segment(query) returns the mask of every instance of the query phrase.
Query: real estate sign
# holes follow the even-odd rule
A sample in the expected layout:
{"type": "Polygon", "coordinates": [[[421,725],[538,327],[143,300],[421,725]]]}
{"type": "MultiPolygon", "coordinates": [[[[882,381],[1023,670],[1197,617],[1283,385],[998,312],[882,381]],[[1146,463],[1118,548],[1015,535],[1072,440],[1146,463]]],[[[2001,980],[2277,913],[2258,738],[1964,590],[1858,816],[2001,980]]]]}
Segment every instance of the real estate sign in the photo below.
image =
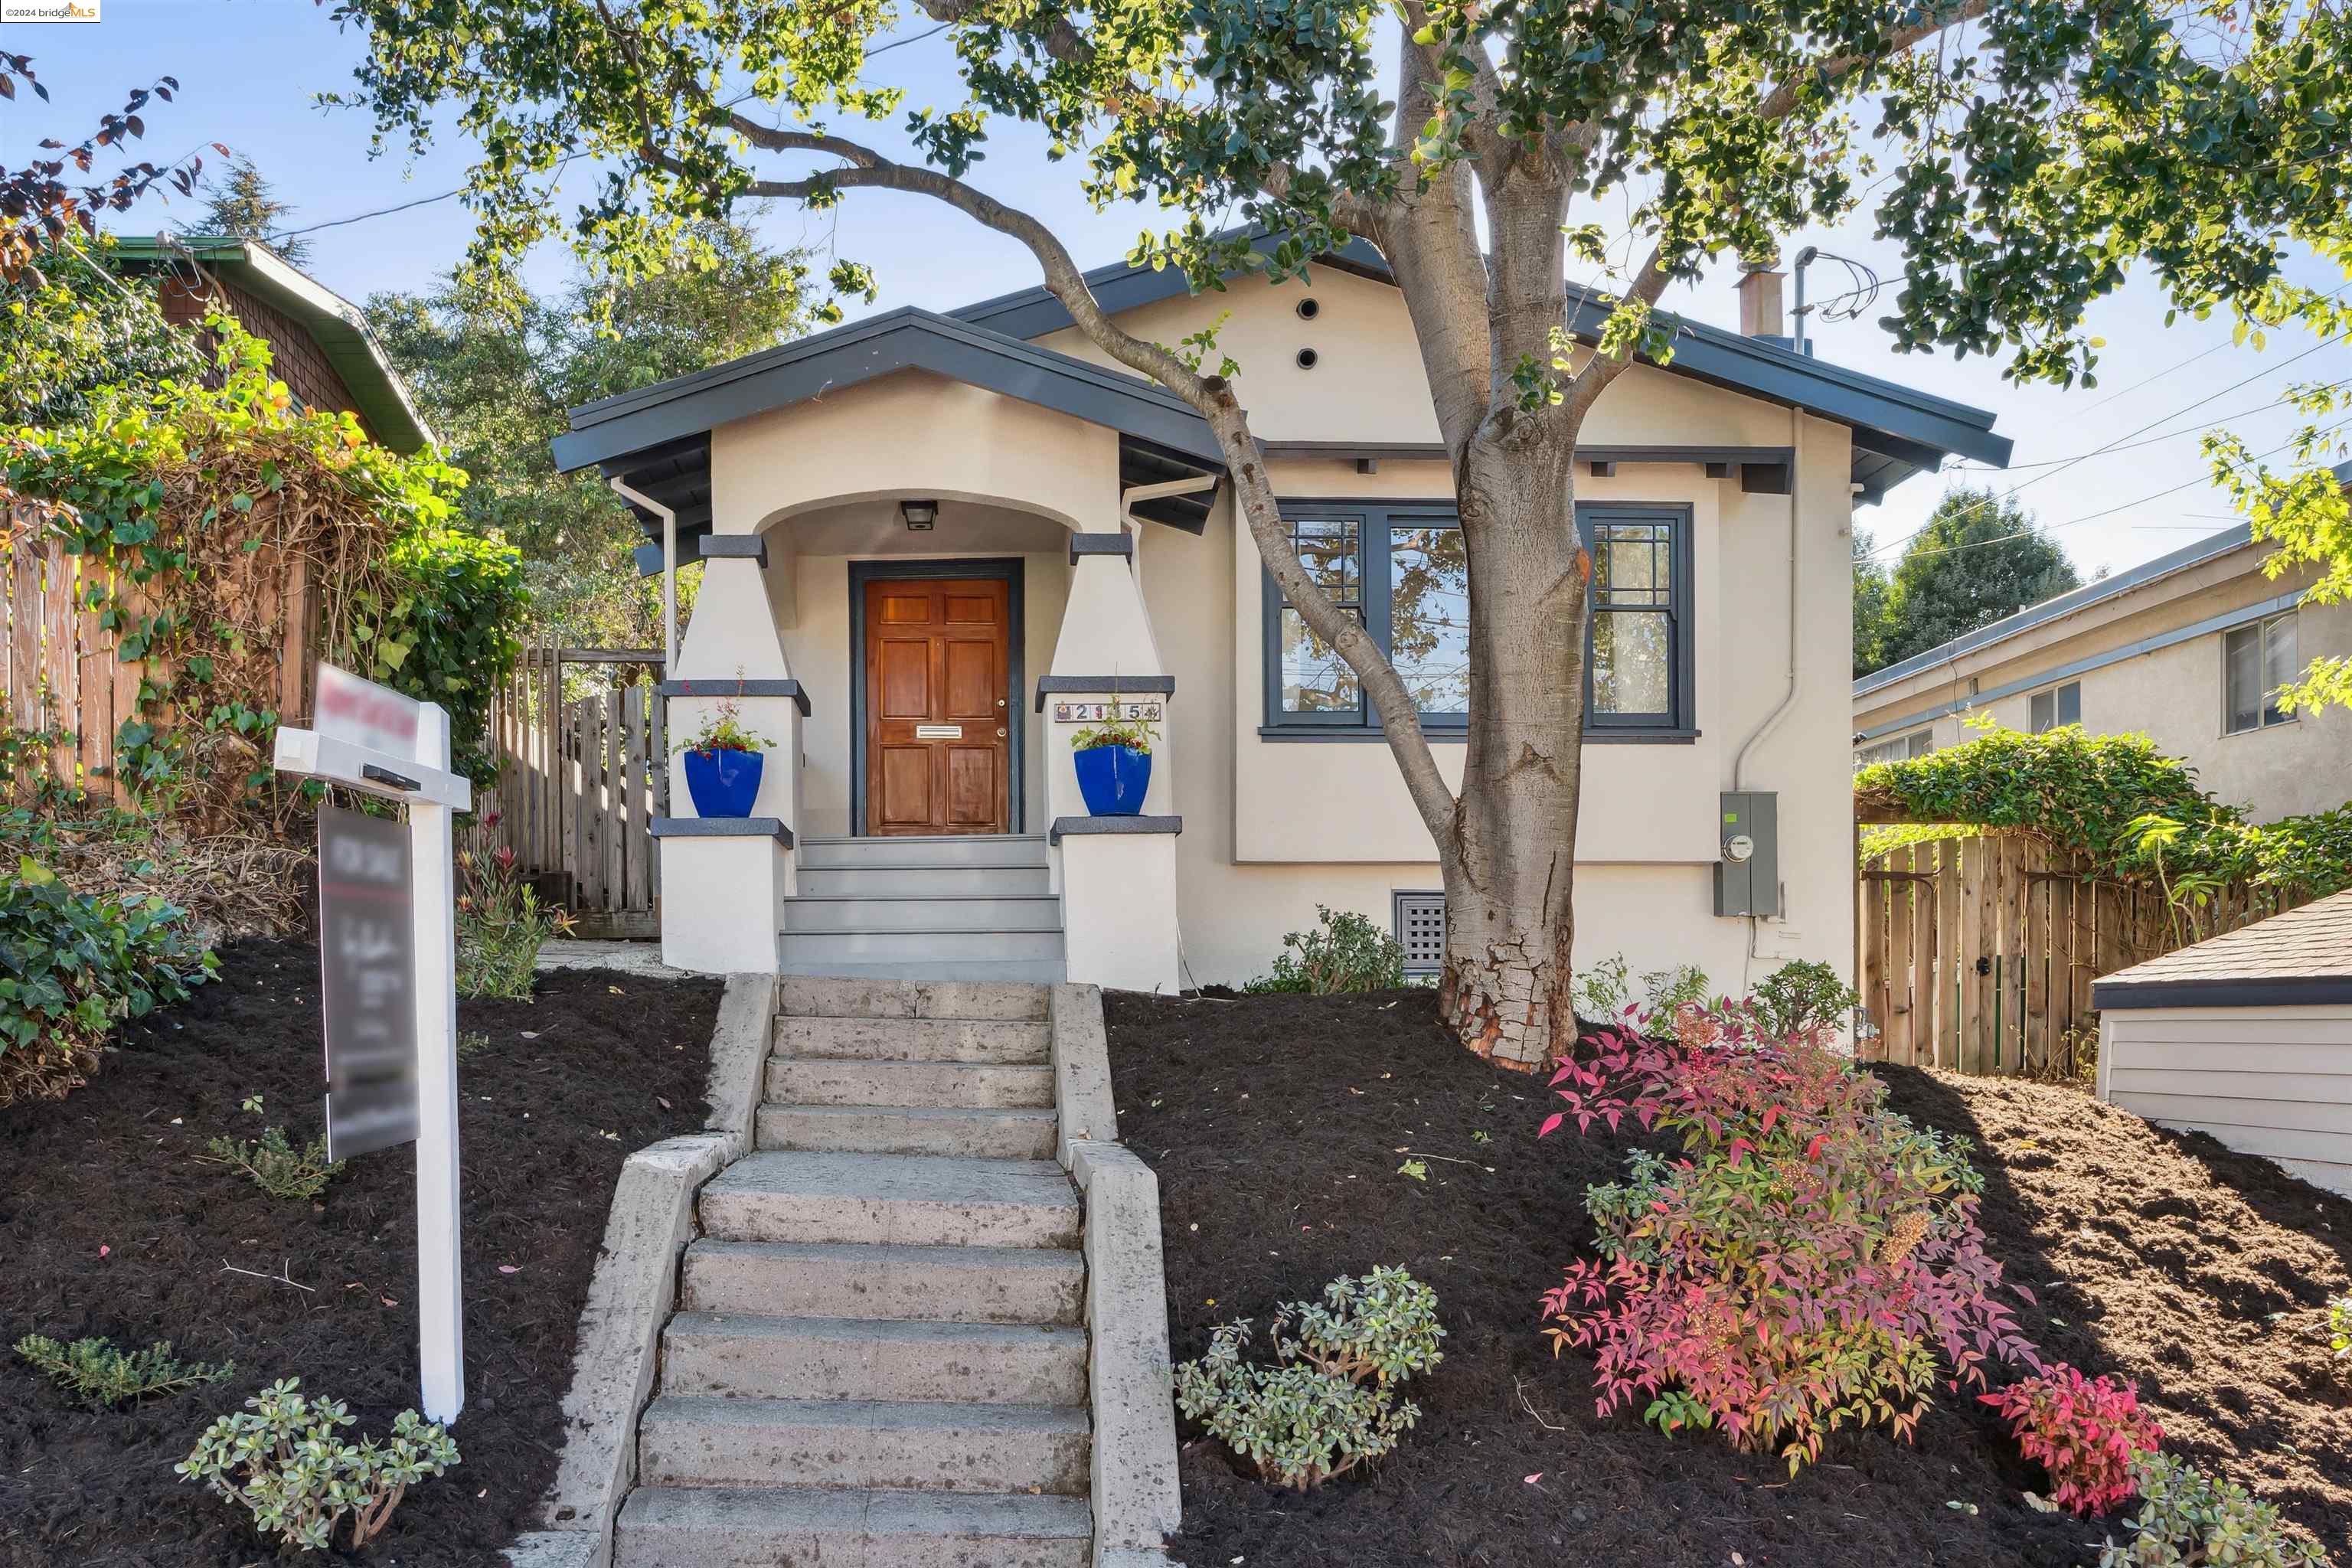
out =
{"type": "Polygon", "coordinates": [[[331,1152],[336,1158],[415,1140],[418,1215],[418,1286],[422,1407],[429,1420],[455,1421],[463,1406],[459,1188],[455,1046],[455,889],[453,813],[471,809],[471,784],[452,770],[446,712],[328,665],[318,669],[315,730],[279,727],[274,760],[278,771],[325,780],[405,806],[404,824],[330,807],[320,811],[321,939],[331,1152]]]}

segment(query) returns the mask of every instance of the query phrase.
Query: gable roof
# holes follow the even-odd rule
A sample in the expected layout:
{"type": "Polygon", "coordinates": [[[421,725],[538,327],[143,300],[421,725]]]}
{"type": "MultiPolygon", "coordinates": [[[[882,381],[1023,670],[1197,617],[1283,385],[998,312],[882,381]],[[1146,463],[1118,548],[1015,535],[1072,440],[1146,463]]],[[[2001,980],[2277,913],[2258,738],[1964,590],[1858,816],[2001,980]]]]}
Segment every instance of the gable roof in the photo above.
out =
{"type": "MultiPolygon", "coordinates": [[[[557,467],[566,472],[593,465],[677,512],[682,531],[707,531],[709,521],[709,433],[717,426],[905,369],[927,370],[1119,431],[1123,484],[1224,471],[1213,434],[1189,405],[1151,381],[1040,347],[1033,340],[1072,324],[1066,308],[1041,287],[1000,296],[943,314],[908,306],[570,411],[571,428],[552,442],[557,467]]],[[[1844,423],[1854,432],[1853,479],[1867,500],[1951,454],[2004,466],[2011,443],[1990,431],[1994,415],[1813,360],[1768,342],[1684,322],[1668,371],[1844,423]]],[[[1085,275],[1097,296],[1112,313],[1190,292],[1185,274],[1120,262],[1085,275]]],[[[1377,250],[1360,239],[1318,263],[1392,286],[1394,277],[1377,250]]],[[[1144,505],[1139,513],[1197,531],[1204,525],[1209,502],[1187,496],[1144,505]]],[[[1609,308],[1604,296],[1575,292],[1570,331],[1594,339],[1609,308]]],[[[1274,237],[1260,234],[1252,246],[1263,251],[1274,237]]]]}
{"type": "Polygon", "coordinates": [[[2244,548],[2253,542],[2251,524],[2241,523],[2131,568],[2025,608],[1854,680],[1853,691],[1856,700],[1908,678],[2012,639],[2036,628],[2244,548]]]}
{"type": "Polygon", "coordinates": [[[2093,1005],[2095,1009],[2223,1005],[2292,1005],[2352,1002],[2352,890],[2347,890],[2122,970],[2095,982],[2093,1005]]]}
{"type": "MultiPolygon", "coordinates": [[[[1871,502],[1916,471],[1936,469],[1946,456],[1961,456],[2005,468],[2013,447],[2010,438],[1991,434],[1996,414],[1829,363],[1775,342],[1685,320],[1677,322],[1674,354],[1664,370],[1785,406],[1798,407],[1851,427],[1856,445],[1853,478],[1871,502]]],[[[956,309],[949,313],[962,321],[1028,340],[1073,326],[1067,308],[1041,286],[956,309]]],[[[1188,277],[1178,268],[1153,268],[1122,262],[1097,268],[1084,276],[1098,300],[1114,313],[1191,292],[1188,277]]],[[[1615,301],[1607,294],[1570,285],[1569,333],[1581,342],[1595,343],[1615,301]]],[[[1320,258],[1318,264],[1392,286],[1394,276],[1377,248],[1353,238],[1343,250],[1320,258]]],[[[1268,252],[1279,237],[1262,233],[1253,236],[1252,250],[1268,252]]]]}
{"type": "Polygon", "coordinates": [[[277,255],[264,243],[235,236],[170,235],[114,237],[113,256],[121,261],[144,268],[193,260],[295,321],[309,333],[379,439],[396,452],[411,453],[434,443],[435,436],[411,400],[406,385],[369,329],[362,310],[277,255]]]}

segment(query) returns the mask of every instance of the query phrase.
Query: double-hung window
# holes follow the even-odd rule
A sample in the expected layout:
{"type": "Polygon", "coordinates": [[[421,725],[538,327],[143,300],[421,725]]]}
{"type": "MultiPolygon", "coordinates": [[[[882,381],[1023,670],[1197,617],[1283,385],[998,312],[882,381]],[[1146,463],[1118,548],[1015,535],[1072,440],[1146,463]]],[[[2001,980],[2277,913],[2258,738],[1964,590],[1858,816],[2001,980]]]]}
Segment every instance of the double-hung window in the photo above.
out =
{"type": "Polygon", "coordinates": [[[2278,689],[2293,682],[2299,672],[2296,611],[2291,611],[2227,631],[2223,637],[2224,733],[2234,734],[2290,722],[2294,717],[2278,705],[2278,689]]]}
{"type": "MultiPolygon", "coordinates": [[[[1341,608],[1356,616],[1390,659],[1416,701],[1425,729],[1435,738],[1465,729],[1469,700],[1467,560],[1457,516],[1447,502],[1286,503],[1291,539],[1307,573],[1341,608]]],[[[1685,733],[1690,714],[1689,514],[1685,508],[1609,504],[1578,508],[1578,523],[1595,563],[1586,665],[1587,731],[1593,739],[1685,733]]],[[[1377,736],[1380,722],[1352,671],[1283,597],[1269,574],[1265,577],[1265,732],[1277,736],[1377,736]]]]}
{"type": "Polygon", "coordinates": [[[2039,734],[2057,728],[2081,723],[2081,687],[2079,681],[2070,681],[2032,695],[2029,703],[2030,731],[2039,734]]]}

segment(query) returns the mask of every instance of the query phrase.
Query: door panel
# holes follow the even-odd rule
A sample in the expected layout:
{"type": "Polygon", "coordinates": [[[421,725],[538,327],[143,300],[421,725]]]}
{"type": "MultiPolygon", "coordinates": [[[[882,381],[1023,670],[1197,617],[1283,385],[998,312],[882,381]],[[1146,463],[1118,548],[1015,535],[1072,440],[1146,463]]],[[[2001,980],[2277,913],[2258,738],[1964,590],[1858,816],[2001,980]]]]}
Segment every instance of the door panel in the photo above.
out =
{"type": "Polygon", "coordinates": [[[866,625],[867,830],[874,835],[1010,832],[1011,714],[1007,702],[1011,584],[992,579],[872,581],[866,585],[866,625]]]}

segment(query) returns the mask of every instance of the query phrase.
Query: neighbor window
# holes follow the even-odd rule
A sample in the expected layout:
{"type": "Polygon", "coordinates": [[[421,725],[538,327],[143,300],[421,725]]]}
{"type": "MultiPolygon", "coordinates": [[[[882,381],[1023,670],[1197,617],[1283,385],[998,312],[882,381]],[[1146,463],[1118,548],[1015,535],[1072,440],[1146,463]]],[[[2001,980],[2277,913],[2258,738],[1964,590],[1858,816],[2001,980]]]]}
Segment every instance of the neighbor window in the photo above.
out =
{"type": "Polygon", "coordinates": [[[2223,639],[2225,733],[2234,734],[2292,721],[2292,716],[2278,706],[2279,689],[2292,682],[2299,672],[2296,614],[2292,611],[2228,631],[2223,639]]]}
{"type": "Polygon", "coordinates": [[[2039,734],[2053,729],[2081,723],[2081,689],[2079,681],[2070,681],[2050,689],[2036,693],[2030,700],[2030,726],[2032,732],[2039,734]]]}
{"type": "MultiPolygon", "coordinates": [[[[1294,546],[1309,575],[1344,609],[1353,614],[1389,657],[1430,729],[1460,731],[1466,723],[1469,692],[1467,561],[1458,520],[1450,510],[1424,503],[1351,503],[1331,506],[1293,502],[1285,508],[1294,546]]],[[[1588,727],[1596,730],[1675,730],[1686,723],[1690,660],[1687,511],[1612,506],[1579,509],[1578,521],[1594,561],[1591,630],[1586,651],[1588,727]]],[[[1380,723],[1353,673],[1287,602],[1266,575],[1267,728],[1304,732],[1378,733],[1380,723]]]]}
{"type": "Polygon", "coordinates": [[[1923,757],[1934,751],[1932,729],[1925,729],[1896,737],[1859,749],[1855,754],[1854,764],[1857,769],[1876,763],[1923,757]]]}

